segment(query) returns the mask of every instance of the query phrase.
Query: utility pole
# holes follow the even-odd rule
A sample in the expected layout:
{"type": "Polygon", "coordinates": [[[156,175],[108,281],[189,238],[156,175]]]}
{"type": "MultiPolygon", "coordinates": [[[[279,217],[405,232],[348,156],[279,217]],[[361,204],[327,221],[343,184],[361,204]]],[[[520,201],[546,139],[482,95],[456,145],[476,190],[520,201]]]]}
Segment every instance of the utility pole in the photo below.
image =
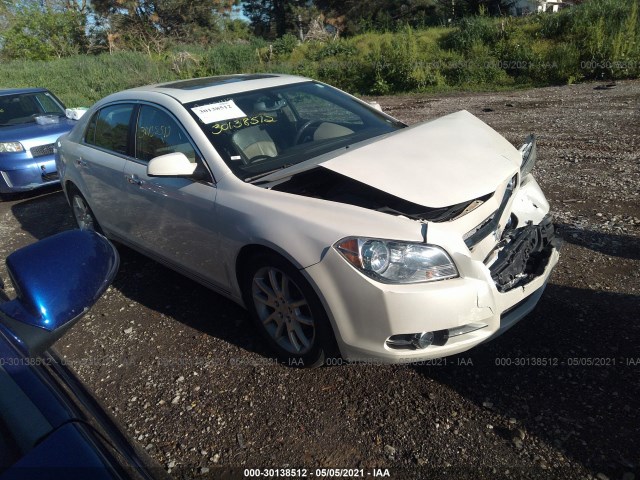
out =
{"type": "Polygon", "coordinates": [[[304,35],[302,23],[302,16],[299,12],[297,16],[298,26],[298,31],[299,41],[302,42],[304,41],[304,35]]]}

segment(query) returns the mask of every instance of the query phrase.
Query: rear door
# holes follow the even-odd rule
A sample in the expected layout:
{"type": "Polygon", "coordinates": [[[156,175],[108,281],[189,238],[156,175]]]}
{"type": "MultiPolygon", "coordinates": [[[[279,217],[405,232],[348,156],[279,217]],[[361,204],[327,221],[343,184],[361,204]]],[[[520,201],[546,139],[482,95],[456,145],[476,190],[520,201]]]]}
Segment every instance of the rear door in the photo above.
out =
{"type": "Polygon", "coordinates": [[[211,175],[205,165],[199,152],[181,124],[171,113],[159,106],[141,103],[135,123],[135,139],[134,158],[127,162],[124,171],[128,217],[126,237],[161,260],[167,261],[177,268],[226,290],[224,272],[217,258],[218,240],[218,230],[215,215],[216,188],[211,175]],[[202,175],[201,179],[173,177],[151,177],[147,175],[147,165],[153,157],[175,152],[183,152],[191,162],[198,164],[197,171],[202,175]]]}
{"type": "Polygon", "coordinates": [[[123,222],[126,216],[124,197],[124,181],[123,172],[129,153],[132,148],[130,138],[130,127],[135,105],[131,103],[119,103],[106,106],[96,112],[90,121],[73,160],[76,168],[84,182],[85,186],[82,191],[101,226],[106,230],[119,234],[123,232],[123,222]]]}

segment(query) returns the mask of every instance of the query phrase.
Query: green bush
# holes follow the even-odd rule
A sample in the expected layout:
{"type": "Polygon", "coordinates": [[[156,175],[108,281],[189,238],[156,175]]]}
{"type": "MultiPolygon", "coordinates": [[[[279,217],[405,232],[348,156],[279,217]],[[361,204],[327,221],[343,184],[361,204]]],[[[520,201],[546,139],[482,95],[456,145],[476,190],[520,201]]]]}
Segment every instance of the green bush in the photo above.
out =
{"type": "Polygon", "coordinates": [[[564,10],[556,15],[545,16],[541,19],[543,35],[558,42],[556,47],[560,53],[569,45],[579,52],[579,60],[582,77],[594,79],[604,77],[613,78],[623,78],[636,77],[640,72],[640,35],[639,4],[638,0],[591,0],[578,7],[564,10]]]}
{"type": "Polygon", "coordinates": [[[206,51],[204,55],[202,67],[198,73],[198,76],[218,75],[223,75],[237,73],[253,73],[259,65],[255,46],[251,44],[222,44],[206,51]]]}
{"type": "Polygon", "coordinates": [[[459,23],[456,29],[442,38],[441,43],[442,48],[454,50],[461,53],[468,53],[478,44],[483,44],[491,47],[495,45],[504,35],[499,22],[494,18],[480,16],[463,18],[459,23]]]}
{"type": "Polygon", "coordinates": [[[311,58],[318,61],[328,58],[336,58],[334,57],[349,58],[355,56],[358,52],[357,48],[349,42],[341,40],[333,40],[323,44],[316,50],[311,58]]]}
{"type": "Polygon", "coordinates": [[[395,32],[370,32],[350,38],[298,44],[296,37],[287,35],[270,44],[254,37],[234,38],[206,46],[169,43],[161,53],[124,52],[91,56],[79,55],[48,61],[13,60],[0,64],[1,87],[45,86],[49,88],[71,106],[86,106],[112,92],[141,85],[181,78],[238,73],[275,72],[300,75],[318,79],[353,93],[366,94],[387,94],[414,91],[430,91],[454,88],[475,89],[509,88],[516,86],[574,83],[585,79],[616,78],[637,78],[640,74],[640,16],[638,0],[591,0],[581,5],[553,14],[540,14],[522,18],[469,17],[452,27],[439,27],[420,30],[408,27],[395,32]]]}
{"type": "Polygon", "coordinates": [[[72,10],[62,11],[44,11],[36,5],[27,4],[23,7],[19,8],[11,25],[2,35],[1,41],[3,57],[10,59],[45,60],[59,58],[85,52],[88,45],[88,41],[85,35],[85,21],[83,16],[72,10]]]}
{"type": "Polygon", "coordinates": [[[274,41],[272,45],[273,51],[276,55],[287,55],[291,53],[298,46],[299,42],[298,38],[291,34],[286,34],[278,39],[274,41]]]}

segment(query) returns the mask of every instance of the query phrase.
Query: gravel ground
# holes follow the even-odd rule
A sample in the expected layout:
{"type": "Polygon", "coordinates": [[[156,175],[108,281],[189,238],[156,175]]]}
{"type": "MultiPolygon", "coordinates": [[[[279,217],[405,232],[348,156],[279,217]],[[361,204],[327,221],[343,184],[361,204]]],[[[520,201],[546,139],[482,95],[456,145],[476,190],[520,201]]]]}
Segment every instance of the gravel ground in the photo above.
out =
{"type": "MultiPolygon", "coordinates": [[[[635,80],[606,89],[590,84],[491,94],[418,95],[377,98],[385,110],[410,124],[466,108],[518,145],[530,131],[539,135],[539,161],[534,173],[548,197],[566,243],[545,295],[532,314],[500,338],[464,354],[427,365],[385,366],[342,365],[307,371],[276,364],[256,335],[246,313],[236,305],[126,248],[120,248],[122,264],[115,282],[89,315],[55,346],[139,443],[176,478],[215,478],[226,471],[232,478],[246,467],[269,468],[337,468],[388,469],[392,478],[604,478],[631,480],[640,476],[640,440],[638,404],[640,393],[640,82],[635,80]]],[[[53,190],[37,195],[24,195],[0,204],[0,255],[4,256],[17,247],[75,225],[61,192],[53,190]]],[[[8,279],[3,264],[0,277],[8,279]]]]}

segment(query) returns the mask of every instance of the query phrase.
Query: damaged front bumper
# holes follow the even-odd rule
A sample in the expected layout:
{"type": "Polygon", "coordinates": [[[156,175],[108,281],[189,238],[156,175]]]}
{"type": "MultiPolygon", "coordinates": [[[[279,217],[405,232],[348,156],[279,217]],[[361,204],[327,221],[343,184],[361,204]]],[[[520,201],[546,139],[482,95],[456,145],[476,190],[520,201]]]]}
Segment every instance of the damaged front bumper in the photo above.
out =
{"type": "Polygon", "coordinates": [[[502,334],[533,310],[540,298],[559,256],[557,248],[550,246],[547,259],[539,264],[544,271],[527,283],[503,292],[498,291],[489,270],[479,262],[473,262],[473,270],[466,269],[465,275],[459,278],[428,284],[398,285],[381,284],[355,270],[333,249],[329,250],[322,262],[302,271],[317,286],[333,327],[341,354],[346,360],[371,363],[410,363],[459,354],[502,334]],[[421,332],[432,332],[435,340],[425,348],[415,348],[410,339],[405,349],[394,348],[389,339],[413,335],[421,332]]]}
{"type": "Polygon", "coordinates": [[[334,249],[329,249],[321,262],[302,271],[316,288],[330,318],[342,356],[351,361],[394,363],[418,362],[461,353],[500,335],[533,310],[541,296],[559,256],[560,241],[556,235],[544,196],[533,178],[528,176],[516,193],[502,219],[512,215],[514,220],[502,232],[493,248],[479,256],[482,245],[471,251],[460,238],[458,246],[439,235],[435,225],[430,231],[431,241],[448,249],[460,273],[460,277],[438,282],[398,285],[380,283],[356,270],[334,249]],[[427,347],[421,344],[426,339],[427,347]]]}
{"type": "Polygon", "coordinates": [[[546,215],[538,226],[530,223],[524,227],[504,232],[501,240],[490,256],[493,260],[489,266],[492,278],[499,292],[503,293],[529,282],[536,277],[541,275],[549,261],[554,248],[559,249],[559,241],[556,237],[551,215],[546,215]]]}

